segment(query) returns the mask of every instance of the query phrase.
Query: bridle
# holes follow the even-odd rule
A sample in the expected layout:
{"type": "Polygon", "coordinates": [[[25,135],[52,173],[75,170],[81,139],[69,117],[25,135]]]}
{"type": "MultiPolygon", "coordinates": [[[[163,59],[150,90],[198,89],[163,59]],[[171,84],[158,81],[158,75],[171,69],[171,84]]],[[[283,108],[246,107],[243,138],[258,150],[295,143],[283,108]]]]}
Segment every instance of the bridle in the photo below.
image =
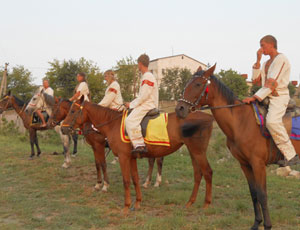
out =
{"type": "Polygon", "coordinates": [[[57,113],[60,107],[61,102],[62,104],[63,99],[59,99],[61,100],[58,102],[56,111],[53,111],[52,114],[52,122],[51,122],[53,126],[55,126],[59,125],[61,121],[57,121],[56,118],[57,113]]]}
{"type": "Polygon", "coordinates": [[[5,104],[4,108],[2,108],[3,111],[7,110],[9,102],[10,96],[6,95],[8,96],[6,96],[0,100],[0,102],[1,102],[7,99],[6,106],[5,104]]]}
{"type": "MultiPolygon", "coordinates": [[[[80,115],[82,120],[82,109],[83,111],[85,100],[81,105],[75,102],[72,106],[73,106],[74,105],[79,107],[79,110],[75,113],[73,118],[70,124],[62,124],[62,127],[68,127],[70,130],[75,132],[80,130],[74,129],[75,122],[80,115]]],[[[99,128],[104,126],[121,117],[124,114],[119,114],[119,115],[108,121],[94,126],[94,128],[98,129],[99,128]]],[[[71,106],[70,111],[72,110],[72,107],[71,106]]]]}
{"type": "MultiPolygon", "coordinates": [[[[183,102],[189,105],[189,112],[194,112],[206,110],[211,109],[211,110],[215,109],[230,108],[240,106],[245,104],[247,104],[243,102],[239,104],[235,104],[220,106],[213,106],[215,107],[207,106],[200,106],[202,107],[198,108],[197,107],[199,104],[204,95],[206,94],[206,101],[208,98],[208,87],[210,84],[210,82],[211,76],[207,77],[199,75],[195,75],[194,78],[200,77],[204,77],[206,80],[205,84],[198,98],[197,98],[195,102],[192,102],[184,98],[184,96],[183,97],[183,98],[178,100],[178,102],[183,102]]],[[[184,95],[184,93],[188,85],[187,85],[184,90],[183,95],[184,95]]]]}

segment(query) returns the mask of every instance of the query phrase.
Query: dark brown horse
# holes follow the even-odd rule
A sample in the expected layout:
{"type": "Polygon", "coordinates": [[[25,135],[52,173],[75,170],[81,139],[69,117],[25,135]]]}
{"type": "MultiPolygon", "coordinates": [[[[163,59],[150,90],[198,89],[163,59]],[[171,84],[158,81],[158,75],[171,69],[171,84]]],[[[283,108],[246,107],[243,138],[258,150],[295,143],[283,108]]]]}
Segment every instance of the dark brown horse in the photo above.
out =
{"type": "MultiPolygon", "coordinates": [[[[5,97],[0,100],[0,113],[10,108],[13,108],[21,118],[23,122],[24,126],[29,132],[31,151],[30,157],[31,159],[35,156],[35,152],[34,145],[36,146],[37,150],[37,156],[40,156],[41,152],[38,142],[37,132],[38,130],[43,131],[49,129],[46,127],[40,127],[40,125],[31,125],[32,121],[32,117],[28,115],[25,111],[26,105],[23,101],[14,96],[9,92],[8,93],[5,97]]],[[[72,135],[72,136],[74,143],[73,154],[77,154],[77,135],[72,135]]],[[[61,139],[63,142],[64,147],[63,150],[64,152],[69,150],[69,143],[65,144],[64,138],[64,134],[63,137],[61,134],[61,139]]]]}
{"type": "MultiPolygon", "coordinates": [[[[269,161],[270,145],[270,141],[263,137],[259,127],[256,123],[255,116],[251,105],[244,105],[234,96],[233,92],[229,89],[219,80],[213,76],[215,66],[205,71],[198,71],[186,86],[184,93],[184,97],[177,105],[176,109],[177,115],[181,118],[185,118],[188,114],[190,110],[204,105],[208,105],[212,112],[219,126],[227,137],[227,145],[233,156],[238,160],[243,171],[248,181],[251,196],[253,202],[255,217],[254,224],[250,229],[257,230],[264,218],[264,229],[269,230],[272,228],[267,201],[266,166],[269,161]]],[[[291,140],[296,149],[296,152],[300,153],[300,145],[299,141],[291,140]]],[[[276,149],[273,148],[271,159],[274,162],[276,158],[276,149]]]]}
{"type": "MultiPolygon", "coordinates": [[[[167,127],[171,145],[170,147],[147,145],[149,151],[147,157],[155,158],[165,156],[174,152],[180,148],[185,143],[190,153],[194,170],[194,187],[190,198],[186,206],[188,207],[195,202],[197,195],[201,179],[203,174],[206,181],[206,191],[204,207],[208,207],[212,199],[212,171],[206,157],[206,151],[212,130],[212,125],[213,119],[211,115],[200,113],[191,114],[186,120],[179,120],[174,113],[170,113],[168,119],[168,123],[167,127]],[[207,127],[206,129],[194,134],[192,138],[183,138],[181,134],[181,127],[185,122],[198,123],[205,123],[207,127]]],[[[88,102],[83,102],[83,96],[80,100],[73,104],[66,118],[63,123],[63,132],[67,133],[79,127],[85,123],[90,122],[106,137],[113,152],[118,155],[123,178],[123,182],[125,191],[125,204],[124,213],[127,213],[131,204],[130,189],[130,176],[131,176],[135,187],[136,195],[135,209],[139,208],[142,197],[139,182],[136,159],[131,157],[131,152],[132,148],[131,144],[123,143],[121,139],[120,132],[122,113],[88,102]]]]}

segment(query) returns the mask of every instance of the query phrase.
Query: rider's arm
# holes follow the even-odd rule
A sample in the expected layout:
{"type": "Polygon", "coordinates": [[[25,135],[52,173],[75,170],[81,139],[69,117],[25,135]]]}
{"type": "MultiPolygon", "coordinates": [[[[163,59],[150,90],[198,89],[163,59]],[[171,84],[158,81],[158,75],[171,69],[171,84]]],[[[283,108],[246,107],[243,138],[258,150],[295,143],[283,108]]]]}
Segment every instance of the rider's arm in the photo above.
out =
{"type": "Polygon", "coordinates": [[[286,72],[286,71],[289,67],[289,63],[286,63],[286,59],[282,56],[280,56],[275,59],[269,69],[268,74],[266,78],[265,84],[262,88],[258,90],[254,96],[260,101],[261,101],[271,94],[274,91],[278,84],[278,82],[282,74],[286,72]]]}
{"type": "Polygon", "coordinates": [[[117,94],[118,91],[114,87],[110,87],[104,97],[98,105],[104,106],[105,107],[109,107],[115,98],[117,94]]]}

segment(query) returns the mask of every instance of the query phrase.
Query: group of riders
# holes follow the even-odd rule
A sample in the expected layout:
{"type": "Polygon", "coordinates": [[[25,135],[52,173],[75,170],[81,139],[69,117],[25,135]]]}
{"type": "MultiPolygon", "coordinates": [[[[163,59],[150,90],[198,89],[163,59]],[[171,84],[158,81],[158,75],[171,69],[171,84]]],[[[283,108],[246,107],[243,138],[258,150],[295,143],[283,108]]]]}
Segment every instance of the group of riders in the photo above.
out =
{"type": "MultiPolygon", "coordinates": [[[[285,165],[296,164],[300,163],[299,157],[296,153],[282,120],[287,108],[290,99],[288,87],[290,79],[290,65],[288,60],[284,54],[278,52],[277,47],[277,41],[275,37],[271,35],[266,35],[260,41],[260,48],[257,52],[257,60],[253,66],[253,71],[252,78],[253,82],[262,86],[252,97],[244,98],[243,103],[250,103],[256,100],[261,101],[268,97],[269,101],[268,112],[266,118],[266,125],[272,137],[278,148],[285,157],[285,165]],[[261,65],[262,54],[269,56],[269,59],[261,65]]],[[[140,124],[145,115],[152,109],[158,109],[159,95],[157,79],[148,69],[150,60],[148,55],[142,54],[138,59],[138,68],[142,75],[140,83],[139,95],[131,102],[124,103],[121,93],[120,86],[116,80],[115,73],[111,70],[107,70],[104,74],[104,78],[108,86],[105,92],[105,96],[99,103],[99,105],[115,110],[121,111],[125,109],[132,109],[125,121],[126,130],[133,146],[132,154],[145,154],[148,152],[141,132],[140,124]]],[[[84,96],[84,100],[89,101],[89,90],[85,73],[78,73],[77,76],[78,85],[76,86],[74,95],[68,100],[75,101],[84,96]]],[[[43,80],[44,93],[53,96],[53,90],[51,89],[47,80],[43,80]]],[[[39,109],[37,113],[40,117],[42,121],[42,126],[46,126],[46,122],[39,109]]]]}

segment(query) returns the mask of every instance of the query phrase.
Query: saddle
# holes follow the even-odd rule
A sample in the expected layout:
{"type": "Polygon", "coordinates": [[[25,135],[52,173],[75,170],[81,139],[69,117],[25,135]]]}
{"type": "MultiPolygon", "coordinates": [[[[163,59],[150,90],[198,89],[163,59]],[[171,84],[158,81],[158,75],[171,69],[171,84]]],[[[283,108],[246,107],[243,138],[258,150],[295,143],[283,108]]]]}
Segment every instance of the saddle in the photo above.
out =
{"type": "MultiPolygon", "coordinates": [[[[32,116],[32,124],[41,124],[42,122],[40,118],[36,112],[34,112],[32,116]]],[[[45,122],[47,122],[49,118],[50,117],[46,111],[42,111],[42,114],[45,120],[45,122]]]]}
{"type": "MultiPolygon", "coordinates": [[[[141,125],[142,135],[144,138],[146,135],[146,131],[149,121],[158,117],[159,117],[160,113],[161,112],[157,109],[155,108],[151,110],[145,115],[145,116],[142,120],[140,124],[141,125]]],[[[128,111],[128,116],[132,111],[132,109],[128,111]]],[[[126,131],[125,129],[125,135],[128,135],[126,131]]]]}

